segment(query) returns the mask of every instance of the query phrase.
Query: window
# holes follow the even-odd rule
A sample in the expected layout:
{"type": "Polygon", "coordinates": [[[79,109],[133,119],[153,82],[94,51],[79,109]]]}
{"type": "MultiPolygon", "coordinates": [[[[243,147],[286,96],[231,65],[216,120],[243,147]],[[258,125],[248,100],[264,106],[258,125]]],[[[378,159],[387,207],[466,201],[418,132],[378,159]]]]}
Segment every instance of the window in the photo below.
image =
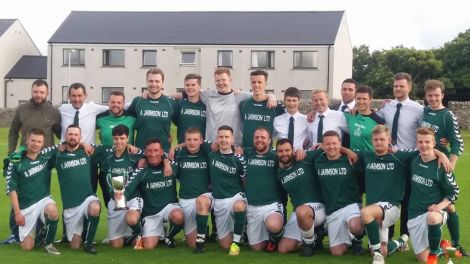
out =
{"type": "Polygon", "coordinates": [[[156,66],[157,64],[157,50],[143,50],[142,66],[156,66]]]}
{"type": "Polygon", "coordinates": [[[312,90],[300,90],[300,92],[301,98],[299,99],[305,99],[310,100],[311,98],[312,90]]]}
{"type": "Polygon", "coordinates": [[[180,64],[183,65],[194,65],[195,63],[195,59],[196,57],[195,52],[181,52],[181,60],[180,64]]]}
{"type": "Polygon", "coordinates": [[[83,49],[63,49],[63,65],[69,65],[69,58],[70,60],[70,65],[73,66],[84,66],[85,64],[85,50],[83,49]]]}
{"type": "Polygon", "coordinates": [[[274,94],[274,90],[265,90],[266,94],[274,94]]]}
{"type": "Polygon", "coordinates": [[[233,52],[231,51],[218,51],[218,57],[217,66],[220,67],[226,67],[230,68],[233,66],[232,62],[233,52]]]}
{"type": "Polygon", "coordinates": [[[254,68],[274,68],[274,51],[252,51],[251,54],[251,67],[254,68]]]}
{"type": "Polygon", "coordinates": [[[30,101],[28,100],[20,100],[18,101],[19,105],[28,103],[30,101]]]}
{"type": "Polygon", "coordinates": [[[179,93],[181,93],[185,91],[185,89],[183,88],[176,88],[176,92],[179,93]]]}
{"type": "Polygon", "coordinates": [[[318,52],[316,51],[294,51],[294,68],[314,68],[314,69],[318,68],[318,52]]]}
{"type": "Polygon", "coordinates": [[[62,86],[62,103],[68,103],[68,94],[69,86],[62,86]]]}
{"type": "Polygon", "coordinates": [[[108,102],[111,92],[115,91],[119,91],[124,92],[124,88],[122,87],[102,87],[102,103],[108,103],[108,102]]]}
{"type": "Polygon", "coordinates": [[[125,51],[121,49],[119,50],[103,50],[103,66],[124,66],[125,64],[125,51]]]}

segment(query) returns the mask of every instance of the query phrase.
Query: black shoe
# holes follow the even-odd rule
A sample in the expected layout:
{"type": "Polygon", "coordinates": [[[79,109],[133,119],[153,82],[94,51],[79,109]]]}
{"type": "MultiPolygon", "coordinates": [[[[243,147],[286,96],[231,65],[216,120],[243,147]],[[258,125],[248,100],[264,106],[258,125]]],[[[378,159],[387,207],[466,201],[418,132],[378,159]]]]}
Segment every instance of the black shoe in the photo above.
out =
{"type": "Polygon", "coordinates": [[[456,247],[457,251],[459,251],[460,252],[462,256],[468,257],[470,256],[468,252],[466,252],[466,250],[462,247],[464,246],[458,245],[456,247]]]}
{"type": "Polygon", "coordinates": [[[205,251],[205,247],[204,242],[196,242],[196,246],[194,252],[195,253],[199,254],[200,253],[204,253],[205,251]]]}
{"type": "Polygon", "coordinates": [[[137,236],[138,235],[132,234],[134,235],[124,237],[124,246],[133,246],[134,244],[135,239],[136,241],[137,236]]]}
{"type": "Polygon", "coordinates": [[[0,244],[7,245],[13,244],[20,243],[15,237],[15,235],[10,235],[8,238],[1,241],[0,244]]]}
{"type": "Polygon", "coordinates": [[[278,247],[277,243],[276,243],[272,241],[268,241],[266,245],[265,250],[267,252],[272,253],[277,251],[277,247],[278,247]]]}
{"type": "Polygon", "coordinates": [[[354,255],[363,255],[364,251],[362,247],[362,240],[354,239],[352,239],[352,250],[354,255]]]}
{"type": "Polygon", "coordinates": [[[207,238],[206,241],[209,242],[217,242],[218,240],[217,234],[216,232],[212,232],[207,238]]]}
{"type": "Polygon", "coordinates": [[[174,239],[172,238],[165,238],[165,246],[168,248],[176,248],[176,243],[174,239]]]}
{"type": "Polygon", "coordinates": [[[94,245],[92,244],[94,243],[90,243],[88,244],[84,244],[84,250],[86,253],[93,254],[97,254],[97,251],[94,245]]]}
{"type": "Polygon", "coordinates": [[[46,232],[47,232],[45,228],[41,228],[35,238],[35,245],[36,249],[38,247],[45,246],[46,232]]]}
{"type": "Polygon", "coordinates": [[[301,248],[300,251],[300,256],[313,256],[315,253],[315,246],[312,242],[312,244],[306,244],[304,243],[301,248]]]}

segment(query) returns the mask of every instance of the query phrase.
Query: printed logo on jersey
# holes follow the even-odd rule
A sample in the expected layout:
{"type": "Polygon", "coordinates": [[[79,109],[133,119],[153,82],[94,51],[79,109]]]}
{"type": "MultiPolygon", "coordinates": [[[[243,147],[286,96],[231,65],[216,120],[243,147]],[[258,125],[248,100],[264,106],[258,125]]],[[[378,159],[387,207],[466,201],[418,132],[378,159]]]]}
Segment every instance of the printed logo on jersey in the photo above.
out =
{"type": "Polygon", "coordinates": [[[345,168],[322,168],[324,169],[319,169],[317,170],[317,174],[320,176],[329,176],[342,175],[346,175],[347,173],[347,169],[345,168]]]}
{"type": "Polygon", "coordinates": [[[305,174],[305,172],[303,168],[298,168],[298,169],[286,175],[281,178],[281,183],[284,184],[285,184],[305,174]]]}
{"type": "Polygon", "coordinates": [[[366,169],[376,171],[383,171],[385,170],[390,171],[394,170],[394,163],[380,163],[372,162],[367,164],[366,169]]]}
{"type": "Polygon", "coordinates": [[[79,159],[67,161],[61,164],[61,168],[64,169],[75,167],[87,164],[87,159],[85,158],[81,158],[79,159]]]}
{"type": "Polygon", "coordinates": [[[140,110],[140,116],[144,116],[157,117],[167,118],[169,117],[169,113],[168,111],[156,110],[140,110]]]}
{"type": "Polygon", "coordinates": [[[414,182],[421,185],[425,185],[427,187],[432,187],[433,185],[433,180],[425,178],[421,176],[414,174],[413,175],[411,179],[414,182]]]}

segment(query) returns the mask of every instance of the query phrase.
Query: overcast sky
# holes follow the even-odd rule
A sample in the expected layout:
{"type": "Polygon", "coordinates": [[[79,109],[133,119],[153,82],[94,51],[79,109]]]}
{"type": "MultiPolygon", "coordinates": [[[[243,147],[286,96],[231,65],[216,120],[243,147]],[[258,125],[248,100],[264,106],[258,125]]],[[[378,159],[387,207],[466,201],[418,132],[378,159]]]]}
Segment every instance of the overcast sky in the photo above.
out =
{"type": "Polygon", "coordinates": [[[47,42],[52,35],[72,10],[77,11],[308,11],[345,10],[352,42],[355,47],[362,44],[368,45],[373,49],[386,49],[399,45],[421,49],[426,49],[438,47],[451,40],[460,32],[470,28],[469,1],[442,1],[432,0],[424,1],[402,0],[385,1],[375,0],[319,0],[257,1],[237,0],[233,1],[185,0],[112,0],[79,0],[75,1],[61,0],[3,0],[0,9],[0,18],[18,18],[26,29],[42,53],[46,56],[47,50],[47,42]]]}

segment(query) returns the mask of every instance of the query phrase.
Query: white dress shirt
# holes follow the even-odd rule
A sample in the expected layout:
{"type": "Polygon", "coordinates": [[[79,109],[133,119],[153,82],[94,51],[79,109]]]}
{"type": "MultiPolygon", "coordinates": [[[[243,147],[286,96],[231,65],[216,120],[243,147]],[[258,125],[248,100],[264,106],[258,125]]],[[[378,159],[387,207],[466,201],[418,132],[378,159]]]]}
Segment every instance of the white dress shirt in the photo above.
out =
{"type": "Polygon", "coordinates": [[[325,112],[321,113],[317,112],[315,115],[313,123],[310,123],[308,127],[308,138],[311,145],[317,144],[317,137],[318,127],[320,119],[319,115],[324,115],[323,122],[323,128],[322,135],[327,131],[332,130],[337,131],[341,138],[343,132],[349,133],[349,130],[346,118],[345,119],[344,113],[340,111],[332,110],[328,108],[325,112]]]}
{"type": "MultiPolygon", "coordinates": [[[[398,121],[397,140],[396,146],[400,149],[416,149],[416,131],[420,124],[423,118],[424,107],[418,103],[407,98],[405,101],[401,102],[402,104],[398,121]]],[[[396,110],[396,106],[399,102],[395,99],[386,104],[377,114],[384,119],[387,127],[391,130],[393,125],[393,121],[396,110]]]]}
{"type": "Polygon", "coordinates": [[[303,144],[307,136],[307,126],[308,128],[307,116],[302,114],[298,112],[292,115],[287,112],[283,114],[274,118],[273,125],[274,129],[273,134],[273,138],[288,138],[289,122],[290,116],[294,117],[294,150],[303,149],[303,144]]]}
{"type": "MultiPolygon", "coordinates": [[[[84,103],[80,109],[78,109],[79,113],[79,125],[81,129],[81,142],[89,144],[95,144],[95,138],[96,116],[101,113],[109,109],[108,105],[101,105],[91,102],[87,103],[84,103]]],[[[73,123],[76,111],[78,111],[70,104],[63,104],[57,109],[60,111],[62,120],[61,124],[62,130],[61,141],[64,142],[65,140],[65,135],[67,127],[73,123]]]]}
{"type": "Polygon", "coordinates": [[[344,112],[349,112],[354,108],[356,103],[355,100],[351,101],[350,103],[346,104],[342,101],[337,110],[340,111],[341,111],[341,110],[343,106],[343,105],[347,105],[347,106],[344,112]]]}

